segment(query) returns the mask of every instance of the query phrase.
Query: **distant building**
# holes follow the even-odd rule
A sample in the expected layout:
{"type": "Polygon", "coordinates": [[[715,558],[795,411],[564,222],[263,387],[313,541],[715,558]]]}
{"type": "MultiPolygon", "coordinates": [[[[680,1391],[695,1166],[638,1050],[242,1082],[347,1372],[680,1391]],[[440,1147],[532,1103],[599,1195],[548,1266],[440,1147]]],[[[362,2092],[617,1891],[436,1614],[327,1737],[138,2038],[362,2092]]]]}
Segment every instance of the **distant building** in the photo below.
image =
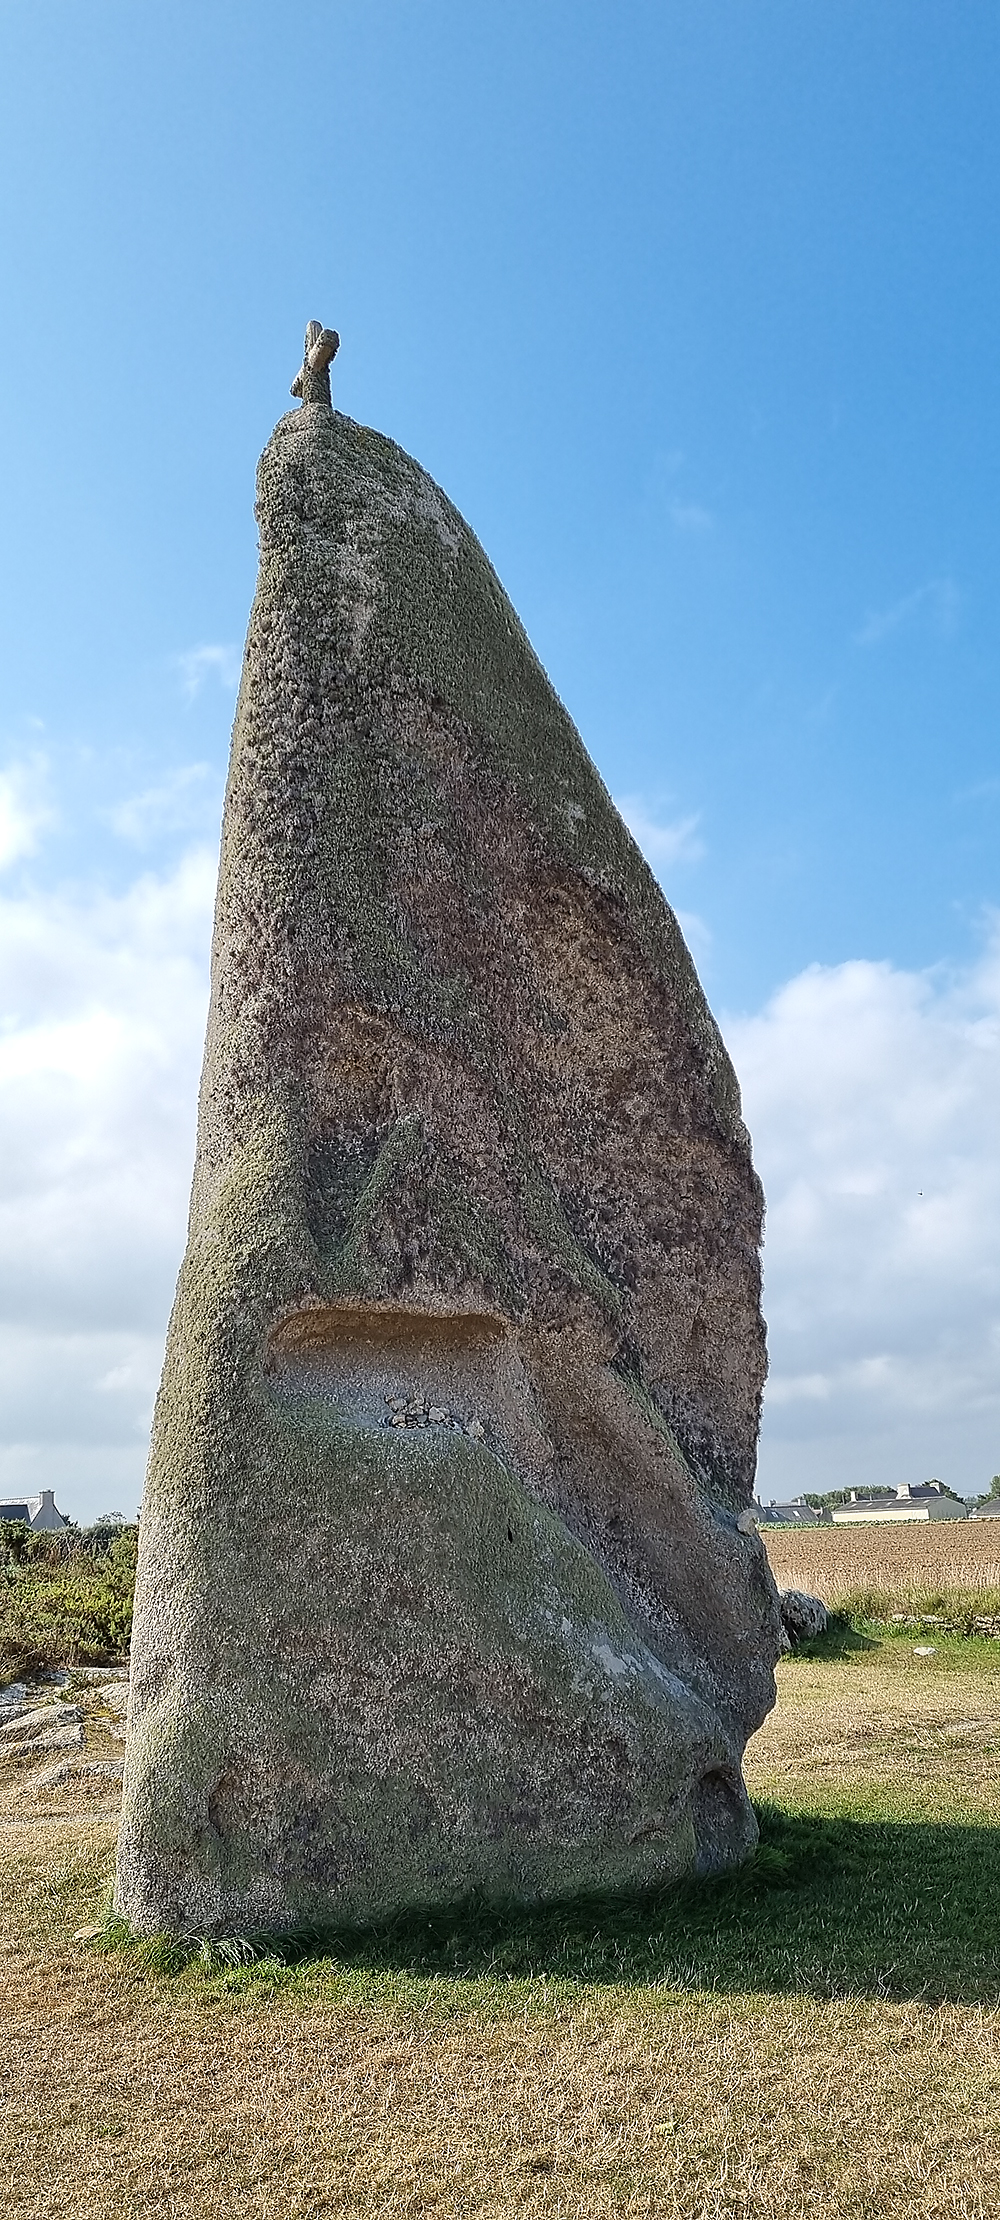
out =
{"type": "Polygon", "coordinates": [[[64,1529],[69,1522],[59,1511],[55,1504],[53,1491],[46,1490],[30,1497],[18,1499],[0,1499],[0,1522],[25,1523],[34,1531],[51,1531],[64,1529]]]}
{"type": "Polygon", "coordinates": [[[832,1508],[833,1523],[841,1525],[908,1522],[963,1518],[968,1516],[966,1505],[947,1494],[939,1481],[933,1480],[923,1484],[904,1485],[877,1495],[859,1496],[853,1490],[845,1503],[832,1508]]]}
{"type": "Polygon", "coordinates": [[[769,1526],[776,1525],[801,1527],[818,1525],[825,1522],[824,1514],[800,1499],[781,1504],[772,1502],[764,1506],[755,1499],[753,1506],[753,1515],[758,1526],[769,1526]]]}
{"type": "Polygon", "coordinates": [[[1000,1519],[1000,1497],[990,1497],[984,1502],[970,1511],[969,1516],[974,1519],[1000,1519]]]}

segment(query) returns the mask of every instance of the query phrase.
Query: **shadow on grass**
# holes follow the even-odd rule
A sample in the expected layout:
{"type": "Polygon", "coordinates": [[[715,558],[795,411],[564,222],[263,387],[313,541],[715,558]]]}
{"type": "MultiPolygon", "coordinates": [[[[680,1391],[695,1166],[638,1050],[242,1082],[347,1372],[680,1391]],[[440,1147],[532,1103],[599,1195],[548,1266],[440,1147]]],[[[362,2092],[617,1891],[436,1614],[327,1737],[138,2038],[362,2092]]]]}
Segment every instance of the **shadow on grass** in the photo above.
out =
{"type": "Polygon", "coordinates": [[[958,2002],[995,2001],[1000,1993],[996,1919],[1000,1901],[1000,1829],[974,1826],[791,1816],[767,1806],[760,1808],[761,1844],[750,1864],[731,1875],[632,1896],[588,1897],[532,1909],[500,1909],[474,1901],[450,1910],[406,1913],[378,1927],[208,1942],[136,1944],[120,1927],[107,1929],[103,1947],[130,1946],[161,1971],[178,1972],[197,1963],[208,1973],[230,1972],[230,1985],[296,1967],[321,1972],[496,1985],[544,1980],[555,1984],[745,1993],[750,1991],[958,2002]]]}
{"type": "Polygon", "coordinates": [[[853,1618],[842,1612],[831,1612],[826,1627],[822,1633],[810,1639],[797,1642],[791,1654],[793,1660],[798,1658],[823,1661],[837,1661],[861,1652],[869,1652],[882,1646],[879,1637],[865,1631],[853,1618]]]}
{"type": "Polygon", "coordinates": [[[914,1615],[901,1619],[878,1618],[875,1614],[875,1599],[868,1599],[871,1605],[870,1616],[853,1607],[831,1613],[826,1627],[820,1635],[796,1643],[784,1662],[804,1660],[834,1663],[872,1652],[895,1653],[910,1651],[916,1642],[926,1641],[934,1645],[934,1655],[974,1669],[1000,1664],[1000,1638],[980,1631],[970,1611],[965,1614],[965,1623],[959,1623],[959,1614],[953,1611],[950,1620],[941,1615],[914,1615]]]}

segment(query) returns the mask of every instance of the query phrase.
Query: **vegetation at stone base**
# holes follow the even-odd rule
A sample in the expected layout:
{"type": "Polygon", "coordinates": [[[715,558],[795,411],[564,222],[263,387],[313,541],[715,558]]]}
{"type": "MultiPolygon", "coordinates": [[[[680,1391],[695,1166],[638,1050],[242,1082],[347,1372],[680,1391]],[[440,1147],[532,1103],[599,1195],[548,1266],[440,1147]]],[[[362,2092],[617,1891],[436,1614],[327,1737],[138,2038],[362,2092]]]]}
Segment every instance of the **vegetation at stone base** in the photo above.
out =
{"type": "Polygon", "coordinates": [[[904,1628],[932,1623],[965,1635],[1000,1635],[1000,1530],[990,1522],[946,1521],[860,1528],[828,1527],[765,1529],[760,1533],[779,1588],[796,1588],[821,1597],[829,1608],[857,1627],[897,1624],[904,1628]]]}
{"type": "Polygon", "coordinates": [[[501,1917],[482,1910],[341,1939],[338,1954],[226,1963],[223,1953],[168,1971],[166,1955],[72,1945],[74,1931],[98,1911],[113,1854],[111,1826],[19,1824],[0,1839],[0,2019],[8,2035],[0,2145],[7,2209],[16,2220],[229,2220],[397,2220],[423,2213],[454,2220],[772,2220],[984,2220],[1000,2207],[1000,1977],[996,1941],[1000,1886],[1000,1646],[953,1641],[945,1659],[875,1636],[841,1659],[781,1663],[779,1705],[749,1750],[748,1774],[764,1821],[763,1850],[748,1872],[665,1896],[501,1917]]]}
{"type": "Polygon", "coordinates": [[[62,1665],[107,1662],[122,1655],[131,1633],[138,1527],[104,1519],[90,1528],[34,1533],[21,1522],[0,1522],[0,1677],[62,1665]]]}

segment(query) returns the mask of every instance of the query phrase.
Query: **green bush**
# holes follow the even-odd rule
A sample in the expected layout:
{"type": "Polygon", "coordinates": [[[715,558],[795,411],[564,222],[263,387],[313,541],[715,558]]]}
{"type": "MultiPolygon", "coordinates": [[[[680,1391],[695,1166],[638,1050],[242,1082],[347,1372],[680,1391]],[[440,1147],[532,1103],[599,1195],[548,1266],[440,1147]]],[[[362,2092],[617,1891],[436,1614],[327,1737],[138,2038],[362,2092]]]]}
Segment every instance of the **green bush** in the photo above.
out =
{"type": "Polygon", "coordinates": [[[0,1523],[0,1672],[7,1674],[59,1665],[111,1662],[122,1655],[131,1635],[138,1527],[101,1521],[96,1529],[34,1534],[22,1524],[0,1523]]]}

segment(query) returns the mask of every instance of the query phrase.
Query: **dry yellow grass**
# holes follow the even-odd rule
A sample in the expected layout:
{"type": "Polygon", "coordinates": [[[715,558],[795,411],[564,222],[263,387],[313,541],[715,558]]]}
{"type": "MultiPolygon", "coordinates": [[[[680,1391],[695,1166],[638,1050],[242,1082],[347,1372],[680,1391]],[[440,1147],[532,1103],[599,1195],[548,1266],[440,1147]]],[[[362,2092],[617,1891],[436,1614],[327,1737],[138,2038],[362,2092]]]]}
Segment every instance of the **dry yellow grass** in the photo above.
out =
{"type": "MultiPolygon", "coordinates": [[[[72,1942],[74,1929],[93,1914],[113,1853],[114,1821],[85,1813],[30,1818],[23,1800],[0,1828],[0,2209],[13,2220],[388,2220],[420,2214],[514,2220],[840,2220],[986,2220],[1000,2209],[1000,2015],[991,2007],[865,1993],[807,1994],[792,1981],[760,1990],[604,1983],[363,1977],[321,1968],[244,1980],[158,1974],[128,1958],[98,1956],[72,1942]]],[[[780,1668],[781,1704],[749,1752],[752,1789],[816,1808],[851,1795],[907,1817],[964,1814],[981,1829],[1000,1787],[1000,1665],[965,1669],[957,1643],[948,1653],[920,1661],[907,1646],[823,1664],[791,1659],[780,1668]]],[[[867,1921],[864,1877],[858,1881],[858,1922],[867,1921]]]]}
{"type": "Polygon", "coordinates": [[[1000,1612],[1000,1523],[959,1520],[912,1524],[760,1530],[778,1586],[802,1588],[834,1606],[855,1595],[921,1600],[931,1593],[965,1593],[1000,1612]]]}
{"type": "Polygon", "coordinates": [[[869,2002],[665,1997],[655,2014],[625,1998],[602,1999],[556,2015],[421,2021],[420,2014],[266,2003],[239,2011],[150,1994],[138,1976],[65,1957],[22,1970],[5,2025],[6,2078],[13,2104],[5,2161],[8,2212],[41,2220],[229,2220],[319,2220],[320,2215],[546,2215],[595,2220],[618,2214],[668,2220],[789,2220],[823,2211],[843,2220],[986,2220],[1000,2193],[1000,2048],[995,2020],[984,2013],[869,2002]]]}
{"type": "MultiPolygon", "coordinates": [[[[996,1653],[971,1672],[962,1665],[963,1644],[947,1640],[923,1656],[924,1635],[913,1635],[905,1642],[856,1652],[841,1663],[791,1658],[778,1667],[779,1701],[748,1749],[745,1772],[752,1797],[821,1809],[868,1808],[887,1818],[953,1821],[962,1817],[996,1819],[1000,1809],[1000,1641],[989,1648],[996,1653]]],[[[999,1906],[989,1908],[990,1920],[1000,1917],[999,1906]]]]}
{"type": "MultiPolygon", "coordinates": [[[[333,2215],[547,2215],[596,2220],[619,2214],[682,2220],[793,2220],[821,2209],[845,2220],[985,2220],[1000,2200],[1000,2033],[993,2013],[876,2001],[668,1994],[653,2002],[613,1992],[567,2006],[497,2015],[287,2002],[206,2000],[124,1965],[49,1946],[24,1957],[16,1925],[3,1969],[6,2212],[39,2220],[183,2220],[314,2220],[333,2215]]],[[[26,1837],[16,1848],[17,1891],[44,1890],[53,1845],[26,1837]]],[[[62,1843],[63,1861],[93,1859],[96,1843],[62,1843]]]]}

